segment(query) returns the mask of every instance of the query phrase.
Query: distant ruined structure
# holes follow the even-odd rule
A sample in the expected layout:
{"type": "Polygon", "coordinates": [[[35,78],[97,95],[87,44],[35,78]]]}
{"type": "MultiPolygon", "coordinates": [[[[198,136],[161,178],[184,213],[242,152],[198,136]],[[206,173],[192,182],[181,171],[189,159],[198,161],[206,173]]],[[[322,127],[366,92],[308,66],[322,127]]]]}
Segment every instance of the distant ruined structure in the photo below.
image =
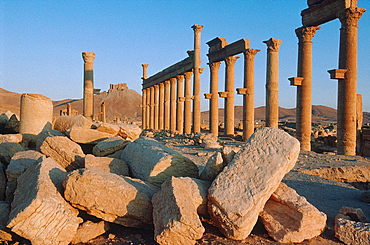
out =
{"type": "Polygon", "coordinates": [[[119,91],[128,90],[128,88],[127,83],[121,83],[117,84],[110,84],[110,89],[109,87],[108,93],[115,91],[119,91]]]}

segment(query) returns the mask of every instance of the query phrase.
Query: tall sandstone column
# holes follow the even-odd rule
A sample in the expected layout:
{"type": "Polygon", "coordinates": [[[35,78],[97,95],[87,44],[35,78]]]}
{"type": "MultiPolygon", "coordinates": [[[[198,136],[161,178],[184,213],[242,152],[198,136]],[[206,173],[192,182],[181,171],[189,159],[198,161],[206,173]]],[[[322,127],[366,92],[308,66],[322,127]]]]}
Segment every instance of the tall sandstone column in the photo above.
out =
{"type": "Polygon", "coordinates": [[[145,102],[146,110],[146,116],[145,120],[146,124],[146,129],[149,129],[150,127],[150,88],[147,88],[145,89],[146,93],[146,104],[145,102]]]}
{"type": "Polygon", "coordinates": [[[179,75],[176,77],[177,81],[177,114],[176,118],[177,118],[176,124],[176,128],[179,133],[182,134],[184,133],[184,90],[184,75],[179,75]]]}
{"type": "Polygon", "coordinates": [[[154,129],[157,130],[159,129],[159,86],[160,85],[156,84],[152,87],[154,87],[154,129]]]}
{"type": "Polygon", "coordinates": [[[184,112],[184,133],[187,134],[191,134],[192,122],[191,103],[192,99],[191,92],[191,80],[192,72],[186,72],[184,73],[185,81],[185,93],[184,112]]]}
{"type": "Polygon", "coordinates": [[[142,89],[142,105],[141,103],[142,111],[142,127],[143,129],[147,129],[146,120],[146,113],[147,107],[146,103],[147,93],[146,94],[147,90],[146,89],[142,89]]]}
{"type": "Polygon", "coordinates": [[[151,86],[149,92],[150,90],[150,118],[149,127],[150,129],[154,129],[155,116],[154,107],[155,102],[154,97],[155,99],[154,90],[154,86],[151,86]]]}
{"type": "Polygon", "coordinates": [[[234,88],[234,76],[235,66],[236,60],[240,57],[234,56],[230,56],[226,58],[225,59],[226,66],[225,77],[225,90],[226,94],[225,101],[224,115],[225,127],[225,135],[234,135],[234,126],[235,128],[234,121],[234,88]]]}
{"type": "Polygon", "coordinates": [[[84,84],[83,105],[83,115],[87,118],[91,120],[93,120],[94,112],[94,88],[93,75],[93,71],[94,67],[93,64],[96,54],[92,52],[83,52],[82,55],[84,62],[84,84]]]}
{"type": "Polygon", "coordinates": [[[244,51],[244,88],[246,88],[246,93],[243,97],[243,141],[247,141],[250,136],[254,133],[254,58],[256,54],[261,50],[257,49],[248,49],[244,51]]]}
{"type": "Polygon", "coordinates": [[[201,131],[200,127],[201,121],[201,114],[200,95],[201,91],[200,78],[200,62],[201,64],[200,58],[201,36],[201,31],[204,26],[195,24],[195,25],[191,26],[194,31],[194,67],[193,74],[194,72],[193,87],[194,85],[193,92],[194,96],[193,105],[193,132],[196,133],[200,133],[201,131]]]}
{"type": "Polygon", "coordinates": [[[176,130],[176,78],[171,78],[170,81],[170,119],[170,130],[173,132],[177,131],[176,130]]]}
{"type": "Polygon", "coordinates": [[[269,40],[263,41],[267,46],[267,56],[266,79],[266,126],[271,127],[278,128],[279,114],[278,96],[279,78],[279,56],[278,52],[282,41],[279,39],[270,38],[269,40]]]}
{"type": "Polygon", "coordinates": [[[170,92],[170,81],[168,80],[167,79],[164,83],[164,128],[165,130],[169,130],[170,128],[170,92]]]}
{"type": "Polygon", "coordinates": [[[311,27],[303,27],[296,29],[296,34],[299,40],[298,47],[298,67],[297,76],[303,78],[301,85],[297,85],[297,96],[296,119],[296,136],[301,144],[301,150],[307,151],[311,151],[311,147],[310,140],[311,142],[312,119],[312,39],[317,30],[321,28],[313,26],[311,27]]]}
{"type": "Polygon", "coordinates": [[[211,134],[218,136],[218,119],[219,121],[218,114],[218,73],[220,66],[221,62],[214,62],[209,64],[211,74],[210,75],[210,92],[211,96],[210,101],[210,115],[209,113],[210,130],[211,134]]]}
{"type": "Polygon", "coordinates": [[[160,130],[164,130],[164,82],[163,82],[159,84],[159,128],[160,130]]]}
{"type": "Polygon", "coordinates": [[[337,116],[338,132],[338,141],[337,152],[341,155],[356,155],[356,102],[357,80],[357,64],[358,42],[358,21],[366,10],[361,8],[353,7],[344,10],[337,14],[341,22],[340,37],[339,69],[347,69],[344,79],[338,79],[338,112],[337,116]]]}
{"type": "Polygon", "coordinates": [[[105,102],[102,102],[100,107],[101,117],[101,121],[105,123],[106,121],[106,106],[105,102]]]}

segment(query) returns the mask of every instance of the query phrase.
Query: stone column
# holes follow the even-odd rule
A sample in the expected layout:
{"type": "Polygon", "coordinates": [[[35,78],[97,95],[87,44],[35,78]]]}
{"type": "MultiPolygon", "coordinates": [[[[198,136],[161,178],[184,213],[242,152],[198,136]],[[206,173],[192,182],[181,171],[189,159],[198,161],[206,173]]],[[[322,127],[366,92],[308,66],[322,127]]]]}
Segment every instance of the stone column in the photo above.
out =
{"type": "Polygon", "coordinates": [[[142,89],[142,105],[141,103],[142,111],[142,129],[146,129],[147,128],[146,121],[146,108],[147,110],[146,102],[147,98],[146,100],[147,95],[146,93],[146,89],[142,89]]]}
{"type": "Polygon", "coordinates": [[[191,92],[191,80],[192,72],[186,72],[184,73],[185,81],[185,94],[184,113],[184,133],[187,134],[191,134],[192,122],[191,103],[192,99],[191,92]]]}
{"type": "Polygon", "coordinates": [[[185,102],[184,93],[184,75],[179,75],[176,77],[177,81],[177,114],[176,119],[177,117],[176,124],[176,128],[179,133],[182,134],[184,133],[184,100],[185,102]]]}
{"type": "Polygon", "coordinates": [[[216,136],[218,136],[218,119],[219,121],[218,114],[218,73],[220,66],[221,62],[215,62],[209,64],[210,70],[210,112],[209,117],[210,129],[210,133],[216,136]]]}
{"type": "Polygon", "coordinates": [[[105,102],[102,102],[100,108],[101,116],[101,120],[104,124],[106,121],[106,107],[105,102]]]}
{"type": "Polygon", "coordinates": [[[159,128],[160,130],[164,130],[164,84],[163,82],[159,84],[159,128]]]}
{"type": "Polygon", "coordinates": [[[170,81],[168,80],[167,79],[164,83],[164,128],[165,130],[169,130],[170,128],[170,81]]]}
{"type": "Polygon", "coordinates": [[[356,155],[356,102],[357,80],[357,63],[358,41],[358,21],[361,17],[365,9],[355,7],[344,10],[337,14],[341,22],[340,37],[339,69],[345,69],[347,70],[343,79],[338,79],[338,112],[337,117],[338,133],[337,135],[338,139],[337,152],[341,155],[356,155]]]}
{"type": "Polygon", "coordinates": [[[147,79],[147,70],[148,64],[142,64],[143,71],[143,75],[142,79],[147,79]]]}
{"type": "Polygon", "coordinates": [[[159,129],[159,86],[160,85],[156,84],[152,87],[154,87],[154,129],[157,130],[159,129]]]}
{"type": "Polygon", "coordinates": [[[244,87],[246,90],[245,95],[243,95],[243,141],[247,141],[250,136],[254,133],[254,58],[256,54],[261,50],[257,49],[248,49],[244,51],[244,87]]]}
{"type": "Polygon", "coordinates": [[[356,101],[356,143],[356,153],[357,155],[361,155],[362,144],[361,139],[361,133],[363,121],[363,113],[362,100],[362,96],[361,94],[357,94],[356,101]]]}
{"type": "Polygon", "coordinates": [[[146,100],[145,104],[146,108],[146,116],[145,121],[146,129],[149,129],[150,127],[150,102],[151,104],[150,99],[150,88],[147,88],[145,89],[146,93],[146,100]]]}
{"type": "Polygon", "coordinates": [[[23,140],[22,140],[26,147],[33,147],[36,142],[37,136],[40,132],[52,129],[53,109],[53,105],[50,99],[40,94],[30,94],[26,93],[21,95],[20,102],[20,124],[19,133],[22,134],[23,140]]]}
{"type": "Polygon", "coordinates": [[[263,41],[267,46],[267,55],[266,78],[266,126],[271,127],[278,128],[279,114],[278,96],[279,78],[279,56],[278,52],[282,41],[279,39],[270,38],[269,40],[263,41]]]}
{"type": "Polygon", "coordinates": [[[225,131],[225,135],[234,135],[234,126],[235,128],[234,121],[234,73],[236,60],[241,57],[232,56],[228,56],[230,57],[225,58],[226,67],[225,72],[225,94],[221,96],[226,96],[225,99],[224,113],[225,131]]]}
{"type": "Polygon", "coordinates": [[[296,127],[296,138],[300,141],[301,145],[301,150],[307,151],[311,151],[311,144],[312,118],[312,39],[317,30],[321,28],[313,26],[314,27],[303,27],[296,29],[296,34],[299,40],[298,47],[298,67],[297,76],[303,78],[301,81],[301,85],[297,85],[296,127]]]}
{"type": "Polygon", "coordinates": [[[149,127],[150,129],[154,129],[155,116],[154,107],[155,101],[154,97],[155,99],[154,90],[154,86],[151,86],[149,92],[150,90],[150,122],[149,127]]]}
{"type": "Polygon", "coordinates": [[[203,25],[193,25],[192,28],[194,31],[194,68],[193,73],[194,71],[193,87],[194,85],[193,92],[194,96],[193,105],[193,132],[196,133],[200,133],[201,131],[200,127],[201,121],[201,114],[200,95],[201,91],[200,78],[200,62],[201,64],[200,58],[201,36],[201,31],[203,27],[203,25]]]}
{"type": "Polygon", "coordinates": [[[94,112],[94,93],[93,72],[93,68],[94,70],[93,64],[96,54],[92,52],[83,52],[82,55],[84,62],[84,84],[83,105],[83,115],[87,118],[91,120],[93,120],[94,112]]]}
{"type": "Polygon", "coordinates": [[[173,132],[175,132],[176,128],[176,78],[171,78],[170,81],[171,86],[170,87],[170,115],[169,113],[170,119],[170,130],[173,132]]]}
{"type": "Polygon", "coordinates": [[[72,107],[70,103],[67,103],[67,116],[72,116],[72,107]]]}

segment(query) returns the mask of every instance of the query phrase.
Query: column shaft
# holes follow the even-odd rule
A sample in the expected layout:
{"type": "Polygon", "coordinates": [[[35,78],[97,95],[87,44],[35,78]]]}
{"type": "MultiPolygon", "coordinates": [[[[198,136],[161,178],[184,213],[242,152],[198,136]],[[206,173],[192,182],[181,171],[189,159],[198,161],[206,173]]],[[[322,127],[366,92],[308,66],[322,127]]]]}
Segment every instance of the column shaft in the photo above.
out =
{"type": "Polygon", "coordinates": [[[279,78],[279,56],[278,52],[282,41],[278,39],[271,38],[264,42],[267,46],[267,55],[266,78],[266,126],[271,127],[278,128],[279,114],[278,96],[279,78]]]}
{"type": "Polygon", "coordinates": [[[200,58],[201,36],[201,31],[203,27],[203,25],[193,25],[192,27],[194,31],[194,68],[193,73],[194,71],[193,87],[194,85],[193,91],[194,95],[193,106],[193,132],[196,133],[200,133],[201,131],[200,127],[201,121],[201,113],[200,96],[201,92],[200,77],[200,62],[201,64],[200,58]]]}
{"type": "Polygon", "coordinates": [[[106,121],[106,107],[105,102],[102,102],[101,105],[101,109],[100,107],[101,111],[101,121],[105,123],[106,121]]]}
{"type": "Polygon", "coordinates": [[[94,68],[93,64],[96,54],[92,52],[83,52],[82,55],[84,62],[84,84],[83,105],[83,115],[87,118],[91,120],[93,120],[94,114],[94,91],[93,72],[94,68]]]}
{"type": "Polygon", "coordinates": [[[145,121],[146,129],[149,129],[150,127],[150,102],[151,104],[150,99],[150,88],[147,88],[145,89],[146,93],[146,100],[145,104],[146,108],[146,112],[145,121]]]}
{"type": "Polygon", "coordinates": [[[164,128],[165,130],[169,130],[170,128],[170,117],[171,119],[170,112],[170,81],[168,80],[167,79],[164,83],[164,128]]]}
{"type": "Polygon", "coordinates": [[[192,123],[191,102],[192,100],[191,91],[191,80],[192,72],[186,72],[185,74],[184,72],[185,82],[185,95],[184,114],[184,132],[185,134],[189,134],[191,133],[192,123]]]}
{"type": "Polygon", "coordinates": [[[142,89],[142,129],[147,129],[146,120],[146,113],[147,107],[146,103],[147,99],[147,91],[146,89],[142,89]]]}
{"type": "Polygon", "coordinates": [[[160,85],[156,84],[152,87],[154,87],[154,129],[157,130],[159,129],[159,86],[160,85]]]}
{"type": "Polygon", "coordinates": [[[236,60],[240,57],[232,56],[228,56],[230,57],[225,58],[226,68],[225,73],[225,92],[227,92],[227,96],[225,99],[224,117],[225,125],[225,135],[234,135],[234,126],[235,128],[234,121],[234,88],[234,78],[235,64],[236,60]]]}
{"type": "Polygon", "coordinates": [[[159,84],[159,128],[160,130],[164,130],[164,99],[164,84],[163,82],[159,84]]]}
{"type": "Polygon", "coordinates": [[[176,128],[176,78],[171,78],[170,81],[171,84],[170,89],[170,130],[173,132],[175,132],[176,128]]]}
{"type": "Polygon", "coordinates": [[[152,85],[150,88],[150,127],[148,128],[153,129],[154,129],[154,123],[155,119],[154,106],[155,102],[154,98],[155,98],[154,92],[154,88],[152,85]]]}
{"type": "Polygon", "coordinates": [[[182,134],[184,133],[184,89],[184,75],[179,75],[176,77],[177,81],[177,105],[176,128],[179,133],[182,134]]]}
{"type": "Polygon", "coordinates": [[[218,136],[218,119],[219,121],[218,114],[218,73],[220,66],[221,62],[215,62],[209,64],[210,70],[210,91],[211,95],[210,104],[210,111],[209,115],[210,131],[212,135],[218,136]]]}
{"type": "Polygon", "coordinates": [[[338,113],[337,117],[338,129],[338,138],[337,153],[343,155],[356,155],[356,102],[357,80],[357,68],[358,36],[358,21],[361,17],[365,9],[355,7],[355,8],[346,9],[337,15],[341,21],[340,38],[339,69],[347,69],[344,79],[338,79],[338,113]]]}

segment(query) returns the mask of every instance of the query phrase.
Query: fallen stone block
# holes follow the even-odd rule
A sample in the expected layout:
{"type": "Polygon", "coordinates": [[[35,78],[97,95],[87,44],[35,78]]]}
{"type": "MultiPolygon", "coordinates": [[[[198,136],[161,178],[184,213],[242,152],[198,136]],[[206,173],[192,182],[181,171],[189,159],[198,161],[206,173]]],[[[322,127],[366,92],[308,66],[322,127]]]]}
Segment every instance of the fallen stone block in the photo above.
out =
{"type": "Polygon", "coordinates": [[[10,162],[10,161],[14,154],[20,151],[24,151],[25,149],[18,143],[4,142],[6,143],[0,143],[0,162],[4,164],[7,167],[10,162]]]}
{"type": "Polygon", "coordinates": [[[42,161],[29,167],[18,179],[18,183],[11,209],[9,217],[9,222],[7,226],[13,232],[31,241],[32,245],[56,245],[54,244],[66,245],[71,242],[76,232],[78,227],[82,220],[77,217],[78,211],[70,206],[61,195],[62,187],[62,181],[67,174],[65,170],[51,158],[43,157],[42,161]]]}
{"type": "Polygon", "coordinates": [[[81,127],[85,128],[90,129],[93,123],[82,115],[77,115],[79,116],[62,116],[56,117],[53,121],[53,129],[57,130],[65,134],[69,131],[70,131],[73,126],[81,127]]]}
{"type": "Polygon", "coordinates": [[[29,167],[38,162],[42,160],[43,155],[39,152],[32,150],[26,150],[28,151],[23,151],[15,153],[10,162],[6,170],[6,174],[7,178],[8,181],[6,185],[5,200],[10,204],[13,200],[13,196],[15,191],[17,187],[17,181],[18,177],[22,175],[29,167]]]}
{"type": "Polygon", "coordinates": [[[122,137],[133,141],[139,138],[142,131],[140,127],[137,125],[121,123],[116,124],[120,127],[120,129],[118,135],[122,137]]]}
{"type": "Polygon", "coordinates": [[[70,131],[69,134],[69,138],[73,141],[77,143],[84,144],[96,144],[101,141],[105,140],[109,138],[114,137],[114,135],[107,133],[98,131],[94,129],[91,129],[73,126],[70,131]]]}
{"type": "Polygon", "coordinates": [[[127,165],[123,160],[115,158],[103,157],[95,157],[94,155],[88,154],[87,154],[85,158],[85,167],[88,168],[94,168],[100,171],[114,173],[118,175],[127,176],[129,175],[129,170],[127,165]]]}
{"type": "Polygon", "coordinates": [[[208,189],[209,183],[202,181],[189,178],[180,178],[172,177],[162,184],[160,191],[155,194],[152,199],[153,207],[154,236],[156,241],[160,244],[179,244],[180,240],[182,244],[195,244],[197,239],[201,238],[205,230],[201,222],[197,213],[198,208],[206,199],[206,190],[208,189]],[[203,189],[205,193],[200,194],[198,189],[203,189]]]}
{"type": "Polygon", "coordinates": [[[11,143],[18,143],[22,142],[22,135],[20,134],[0,134],[0,143],[10,142],[11,143]]]}
{"type": "Polygon", "coordinates": [[[57,130],[45,130],[47,131],[43,131],[37,136],[36,145],[36,150],[40,151],[40,147],[47,137],[62,136],[66,136],[63,133],[57,130]]]}
{"type": "Polygon", "coordinates": [[[221,152],[217,152],[214,154],[207,160],[206,165],[202,171],[200,175],[200,178],[203,180],[209,181],[213,181],[217,176],[223,169],[225,167],[221,152]]]}
{"type": "Polygon", "coordinates": [[[4,201],[5,199],[5,194],[6,190],[7,180],[5,173],[5,168],[1,162],[0,164],[0,201],[4,201]]]}
{"type": "Polygon", "coordinates": [[[55,136],[53,137],[47,137],[44,141],[40,147],[40,151],[47,156],[52,158],[64,168],[68,171],[72,171],[72,170],[84,167],[84,158],[85,156],[80,146],[76,143],[72,141],[68,138],[64,136],[55,136]]]}
{"type": "Polygon", "coordinates": [[[84,169],[79,169],[72,172],[68,175],[64,182],[65,191],[64,196],[73,206],[103,220],[129,227],[144,228],[148,228],[152,226],[152,209],[151,198],[158,189],[140,180],[105,172],[99,171],[93,168],[88,168],[84,169]]]}
{"type": "Polygon", "coordinates": [[[91,221],[86,221],[79,226],[75,235],[71,243],[73,244],[82,243],[86,243],[91,240],[103,234],[110,229],[109,223],[105,221],[101,221],[97,223],[95,223],[91,221]]]}
{"type": "Polygon", "coordinates": [[[226,237],[237,240],[245,239],[249,235],[257,221],[259,214],[272,193],[276,190],[285,174],[289,172],[294,166],[300,151],[299,141],[283,131],[278,129],[265,127],[258,130],[251,136],[247,142],[234,157],[232,161],[216,178],[212,183],[208,195],[208,210],[212,219],[226,237]]]}
{"type": "Polygon", "coordinates": [[[143,180],[153,184],[159,187],[164,182],[172,176],[179,177],[189,177],[198,178],[199,176],[197,167],[194,162],[175,151],[167,147],[153,139],[147,138],[139,138],[133,142],[129,143],[123,151],[121,157],[129,166],[132,176],[143,180]]]}
{"type": "Polygon", "coordinates": [[[9,219],[10,209],[11,208],[10,204],[4,201],[0,201],[0,230],[4,230],[5,229],[9,219]]]}
{"type": "Polygon", "coordinates": [[[289,187],[285,183],[281,183],[275,191],[265,205],[264,209],[260,214],[261,220],[270,237],[271,237],[276,241],[282,243],[299,243],[303,241],[320,235],[326,227],[326,215],[320,211],[306,200],[305,198],[297,194],[295,190],[289,187]]]}
{"type": "Polygon", "coordinates": [[[351,219],[351,220],[359,222],[369,222],[368,218],[366,216],[362,210],[361,208],[343,207],[339,210],[339,213],[350,217],[351,219]]]}
{"type": "Polygon", "coordinates": [[[117,124],[107,123],[102,123],[95,129],[102,132],[109,133],[113,135],[118,135],[120,130],[120,128],[117,124]]]}
{"type": "Polygon", "coordinates": [[[117,151],[120,150],[124,149],[131,141],[124,140],[122,137],[118,136],[114,137],[112,137],[105,140],[101,141],[97,144],[94,146],[92,151],[95,156],[106,156],[112,154],[117,151]]]}
{"type": "Polygon", "coordinates": [[[6,125],[5,124],[4,131],[7,133],[14,134],[18,134],[20,131],[20,122],[16,114],[12,114],[9,120],[6,125]]]}
{"type": "Polygon", "coordinates": [[[336,239],[337,238],[344,243],[348,245],[368,245],[370,240],[370,223],[359,222],[350,220],[350,217],[342,214],[338,214],[335,218],[334,231],[336,239]]]}

